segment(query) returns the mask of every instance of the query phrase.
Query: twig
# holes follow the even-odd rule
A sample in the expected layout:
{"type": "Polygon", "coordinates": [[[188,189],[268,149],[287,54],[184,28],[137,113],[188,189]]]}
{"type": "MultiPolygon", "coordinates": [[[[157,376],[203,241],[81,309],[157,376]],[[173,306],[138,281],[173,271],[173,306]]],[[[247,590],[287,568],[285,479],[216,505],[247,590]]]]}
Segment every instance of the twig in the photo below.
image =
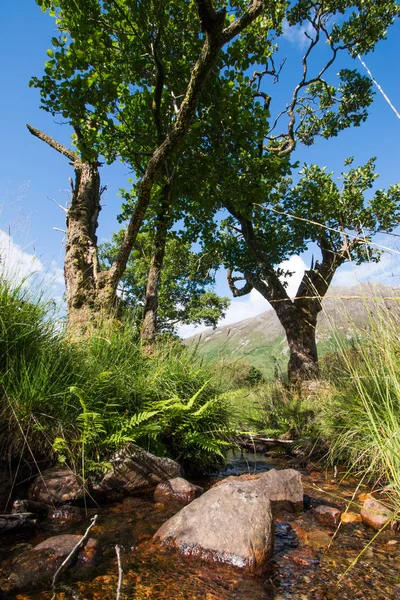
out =
{"type": "Polygon", "coordinates": [[[116,544],[115,549],[117,558],[118,570],[118,576],[119,574],[118,580],[117,591],[116,600],[120,600],[121,589],[122,585],[122,581],[123,573],[121,563],[120,550],[120,546],[116,544]]]}
{"type": "Polygon", "coordinates": [[[88,538],[90,531],[96,523],[98,516],[97,514],[91,519],[91,523],[83,536],[74,547],[70,553],[65,559],[55,573],[52,580],[52,591],[53,593],[52,600],[55,600],[56,596],[56,587],[57,581],[61,572],[70,565],[77,553],[84,545],[88,538]]]}

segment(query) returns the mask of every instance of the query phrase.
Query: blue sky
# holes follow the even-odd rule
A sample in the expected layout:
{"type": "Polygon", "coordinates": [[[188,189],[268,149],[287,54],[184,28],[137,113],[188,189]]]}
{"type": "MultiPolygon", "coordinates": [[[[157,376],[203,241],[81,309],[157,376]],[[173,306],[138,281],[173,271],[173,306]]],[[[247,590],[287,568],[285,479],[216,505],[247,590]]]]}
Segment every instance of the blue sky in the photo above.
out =
{"type": "MultiPolygon", "coordinates": [[[[0,130],[3,134],[0,149],[0,220],[1,240],[7,245],[10,262],[18,263],[24,273],[33,268],[41,272],[46,284],[54,296],[60,297],[62,293],[63,234],[53,228],[64,229],[64,214],[51,199],[64,206],[68,198],[69,178],[74,174],[66,159],[29,134],[25,126],[26,122],[45,131],[66,145],[70,145],[70,130],[39,108],[39,92],[28,87],[29,77],[42,74],[50,39],[55,33],[54,21],[40,10],[34,0],[25,0],[21,3],[10,0],[3,0],[0,10],[3,24],[0,44],[2,93],[0,97],[0,130]]],[[[362,127],[345,131],[336,139],[317,142],[312,148],[300,148],[295,157],[302,162],[315,162],[339,173],[347,156],[354,155],[356,163],[363,163],[372,156],[377,156],[378,186],[385,187],[400,180],[399,153],[400,122],[378,91],[369,119],[362,127]]],[[[400,22],[389,31],[388,40],[379,43],[374,53],[365,58],[367,65],[396,107],[400,109],[400,22]]],[[[108,189],[103,200],[104,207],[100,215],[99,240],[107,239],[118,227],[116,220],[119,207],[118,189],[127,185],[129,174],[127,166],[117,163],[102,169],[102,182],[108,189]]],[[[287,29],[282,46],[282,55],[289,56],[282,77],[281,90],[289,90],[289,84],[298,64],[305,37],[300,29],[287,29]]],[[[379,268],[369,265],[360,268],[358,279],[370,278],[398,284],[396,260],[389,254],[379,268]]],[[[267,309],[266,302],[254,293],[249,297],[235,301],[230,311],[229,323],[267,309]]],[[[350,265],[338,273],[337,282],[349,285],[357,280],[350,265]]],[[[222,272],[218,276],[217,292],[229,295],[222,272]]],[[[342,67],[354,67],[354,60],[345,57],[334,68],[336,73],[342,67]]],[[[290,265],[299,272],[303,264],[300,258],[294,258],[290,265]]],[[[381,244],[393,246],[395,238],[380,239],[381,244]]],[[[356,61],[360,71],[365,73],[362,66],[356,61]]]]}

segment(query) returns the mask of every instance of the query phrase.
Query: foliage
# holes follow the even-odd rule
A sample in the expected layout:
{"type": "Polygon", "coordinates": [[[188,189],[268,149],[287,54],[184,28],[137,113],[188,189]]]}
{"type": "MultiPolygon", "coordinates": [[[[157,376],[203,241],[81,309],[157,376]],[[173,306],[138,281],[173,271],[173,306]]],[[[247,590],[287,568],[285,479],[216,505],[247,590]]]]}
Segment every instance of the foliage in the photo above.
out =
{"type": "Polygon", "coordinates": [[[399,313],[381,307],[371,320],[369,330],[364,332],[362,343],[355,349],[350,350],[344,349],[338,355],[334,372],[331,365],[328,374],[334,377],[335,392],[330,402],[323,403],[321,407],[321,434],[329,448],[329,458],[332,463],[343,462],[348,465],[352,472],[372,480],[390,483],[398,501],[400,497],[400,442],[399,438],[400,424],[400,392],[398,338],[399,324],[399,313]]]}
{"type": "Polygon", "coordinates": [[[21,289],[12,289],[2,280],[0,287],[0,345],[2,352],[0,379],[2,401],[0,439],[1,456],[16,456],[27,451],[26,443],[35,456],[51,460],[57,457],[84,474],[89,470],[106,465],[108,457],[119,445],[130,440],[150,450],[179,459],[193,470],[214,466],[220,463],[227,444],[228,417],[218,378],[210,368],[200,366],[188,352],[176,342],[167,342],[150,358],[144,357],[129,322],[104,328],[85,343],[70,345],[65,342],[45,306],[21,289]]]}
{"type": "MultiPolygon", "coordinates": [[[[215,281],[215,273],[219,260],[209,252],[194,252],[189,242],[185,241],[175,232],[171,232],[167,243],[160,284],[158,312],[158,328],[160,332],[167,331],[175,333],[178,325],[185,324],[202,324],[215,327],[219,319],[224,316],[229,304],[228,299],[220,297],[212,291],[215,281]]],[[[136,243],[121,281],[122,297],[121,305],[134,313],[136,321],[141,322],[148,274],[153,248],[153,235],[149,223],[149,230],[139,234],[136,243]]],[[[107,268],[112,264],[122,238],[123,231],[113,236],[113,242],[101,244],[99,255],[101,263],[107,268]]]]}

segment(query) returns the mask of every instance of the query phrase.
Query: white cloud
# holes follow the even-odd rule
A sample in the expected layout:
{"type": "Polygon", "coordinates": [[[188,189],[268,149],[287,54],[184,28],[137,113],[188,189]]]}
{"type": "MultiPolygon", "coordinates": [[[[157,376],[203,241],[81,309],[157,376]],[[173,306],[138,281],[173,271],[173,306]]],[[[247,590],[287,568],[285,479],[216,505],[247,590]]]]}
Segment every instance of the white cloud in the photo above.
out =
{"type": "Polygon", "coordinates": [[[305,26],[296,25],[291,27],[286,19],[283,24],[283,36],[286,40],[295,45],[301,50],[305,48],[309,43],[309,39],[307,35],[311,36],[315,35],[315,31],[313,27],[309,21],[305,26]]]}
{"type": "Polygon", "coordinates": [[[333,280],[333,285],[342,286],[349,286],[354,285],[359,282],[371,281],[388,285],[398,286],[400,283],[400,255],[385,252],[378,263],[369,262],[359,265],[351,264],[347,264],[337,272],[333,280]]]}
{"type": "Polygon", "coordinates": [[[25,287],[33,287],[43,283],[59,298],[62,293],[62,287],[64,283],[63,275],[63,271],[55,261],[51,261],[46,268],[43,262],[33,253],[31,253],[14,242],[11,236],[3,230],[0,230],[0,275],[6,279],[14,285],[22,285],[25,287]]]}
{"type": "Polygon", "coordinates": [[[297,255],[293,255],[290,259],[284,261],[280,264],[280,268],[284,270],[292,273],[292,275],[287,277],[281,277],[281,281],[286,281],[288,285],[287,286],[286,290],[290,298],[295,297],[295,296],[307,266],[301,257],[297,255]]]}

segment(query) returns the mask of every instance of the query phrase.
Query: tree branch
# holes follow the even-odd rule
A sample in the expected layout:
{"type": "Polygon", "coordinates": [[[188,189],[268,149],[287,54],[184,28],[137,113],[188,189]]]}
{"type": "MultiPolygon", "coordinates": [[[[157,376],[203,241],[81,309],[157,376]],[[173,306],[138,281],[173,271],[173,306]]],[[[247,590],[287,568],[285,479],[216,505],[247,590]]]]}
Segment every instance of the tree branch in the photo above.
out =
{"type": "Polygon", "coordinates": [[[227,282],[230,289],[234,297],[240,297],[248,294],[252,291],[253,287],[246,279],[245,277],[233,277],[231,267],[227,271],[227,282]],[[234,284],[238,281],[243,281],[245,279],[246,283],[243,288],[238,289],[234,284]]]}
{"type": "Polygon", "coordinates": [[[39,130],[33,127],[26,123],[26,126],[31,134],[43,141],[58,152],[67,157],[72,163],[76,163],[79,159],[78,157],[73,154],[73,152],[55,140],[50,136],[39,130]]]}

